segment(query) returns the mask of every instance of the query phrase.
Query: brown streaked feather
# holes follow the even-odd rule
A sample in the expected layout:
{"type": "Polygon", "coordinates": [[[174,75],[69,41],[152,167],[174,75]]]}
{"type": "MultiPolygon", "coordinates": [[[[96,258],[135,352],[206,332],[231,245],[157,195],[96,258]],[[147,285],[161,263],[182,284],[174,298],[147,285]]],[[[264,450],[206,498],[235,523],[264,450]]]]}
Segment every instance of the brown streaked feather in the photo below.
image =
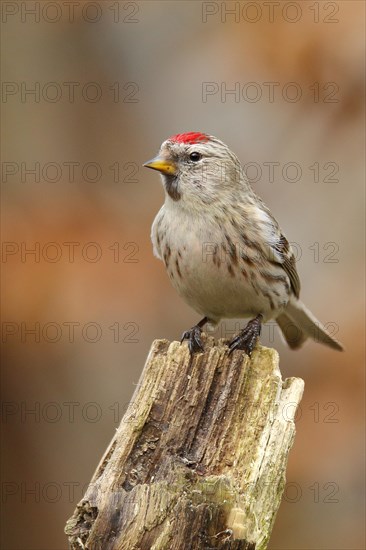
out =
{"type": "Polygon", "coordinates": [[[279,262],[283,267],[290,280],[291,287],[296,297],[299,298],[300,290],[300,280],[297,271],[296,267],[296,263],[294,255],[286,238],[281,234],[280,238],[275,248],[283,261],[279,262]]]}

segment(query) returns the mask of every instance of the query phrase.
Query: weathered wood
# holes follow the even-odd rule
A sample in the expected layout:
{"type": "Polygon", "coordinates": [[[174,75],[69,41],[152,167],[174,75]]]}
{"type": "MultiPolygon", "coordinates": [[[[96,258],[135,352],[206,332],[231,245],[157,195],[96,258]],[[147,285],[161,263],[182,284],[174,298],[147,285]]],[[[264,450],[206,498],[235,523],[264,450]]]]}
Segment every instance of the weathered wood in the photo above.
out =
{"type": "Polygon", "coordinates": [[[107,550],[197,550],[206,549],[257,550],[266,548],[285,483],[285,472],[288,455],[295,433],[293,418],[303,391],[303,381],[294,377],[282,381],[278,365],[278,355],[275,350],[257,346],[250,360],[242,351],[235,351],[231,356],[221,340],[216,346],[212,338],[206,338],[205,353],[190,357],[186,345],[160,340],[154,342],[131,403],[83,498],[65,528],[72,549],[107,550]]]}

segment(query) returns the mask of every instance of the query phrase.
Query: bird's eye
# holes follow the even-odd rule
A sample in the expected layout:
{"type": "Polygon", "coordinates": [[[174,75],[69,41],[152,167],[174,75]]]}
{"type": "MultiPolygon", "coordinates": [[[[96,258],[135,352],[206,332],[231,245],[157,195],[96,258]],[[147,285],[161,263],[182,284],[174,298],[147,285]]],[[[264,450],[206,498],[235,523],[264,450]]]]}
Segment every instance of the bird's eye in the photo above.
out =
{"type": "Polygon", "coordinates": [[[202,158],[200,153],[196,152],[192,152],[189,156],[190,160],[194,162],[196,162],[200,160],[202,158]]]}

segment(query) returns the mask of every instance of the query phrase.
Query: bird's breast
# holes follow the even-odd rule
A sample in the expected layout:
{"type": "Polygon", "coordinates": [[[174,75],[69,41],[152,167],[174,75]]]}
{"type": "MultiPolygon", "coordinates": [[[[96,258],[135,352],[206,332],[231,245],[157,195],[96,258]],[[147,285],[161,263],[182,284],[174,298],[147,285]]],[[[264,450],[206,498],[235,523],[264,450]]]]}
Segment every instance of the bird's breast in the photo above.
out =
{"type": "Polygon", "coordinates": [[[194,220],[180,216],[170,216],[163,212],[153,223],[152,238],[157,255],[163,260],[172,284],[185,301],[199,313],[217,322],[220,318],[244,317],[261,312],[266,318],[270,318],[287,303],[288,295],[286,288],[286,280],[274,279],[272,287],[260,274],[260,270],[264,272],[263,259],[259,249],[248,249],[239,234],[234,234],[222,225],[210,222],[203,218],[194,220]]]}

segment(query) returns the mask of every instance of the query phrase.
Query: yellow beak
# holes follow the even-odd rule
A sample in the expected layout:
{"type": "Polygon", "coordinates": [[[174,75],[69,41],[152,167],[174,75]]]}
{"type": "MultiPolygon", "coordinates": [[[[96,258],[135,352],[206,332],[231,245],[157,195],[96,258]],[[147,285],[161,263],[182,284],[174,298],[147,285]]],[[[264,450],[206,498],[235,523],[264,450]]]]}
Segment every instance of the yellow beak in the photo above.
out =
{"type": "Polygon", "coordinates": [[[147,167],[152,169],[157,170],[164,174],[171,175],[176,175],[177,171],[177,166],[172,162],[157,156],[151,160],[143,164],[144,167],[147,167]]]}

